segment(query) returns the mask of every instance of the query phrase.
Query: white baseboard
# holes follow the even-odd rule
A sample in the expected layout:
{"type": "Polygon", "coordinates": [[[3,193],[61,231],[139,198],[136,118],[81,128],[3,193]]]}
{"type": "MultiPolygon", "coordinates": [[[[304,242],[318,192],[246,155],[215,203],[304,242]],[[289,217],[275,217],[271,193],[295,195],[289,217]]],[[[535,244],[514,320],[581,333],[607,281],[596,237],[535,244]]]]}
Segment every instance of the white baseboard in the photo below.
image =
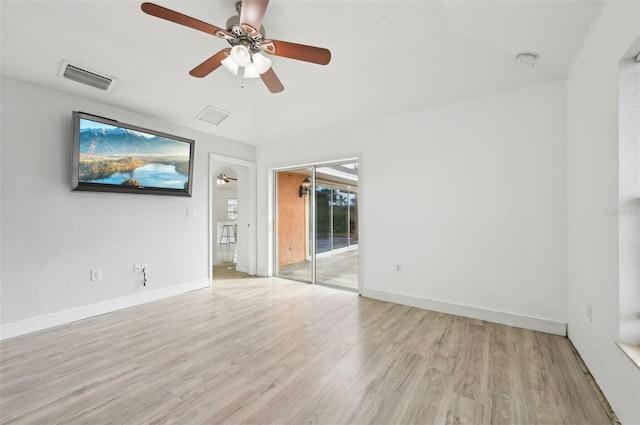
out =
{"type": "Polygon", "coordinates": [[[268,270],[267,268],[258,268],[257,271],[257,276],[264,277],[269,277],[268,270]]]}
{"type": "Polygon", "coordinates": [[[362,296],[366,297],[429,310],[461,316],[501,324],[553,334],[563,336],[567,336],[567,323],[509,313],[450,303],[394,293],[362,288],[362,296]]]}
{"type": "Polygon", "coordinates": [[[199,280],[119,298],[98,303],[62,311],[0,326],[0,340],[6,339],[25,334],[76,321],[114,311],[162,299],[192,291],[208,287],[210,287],[210,282],[208,278],[199,280]]]}

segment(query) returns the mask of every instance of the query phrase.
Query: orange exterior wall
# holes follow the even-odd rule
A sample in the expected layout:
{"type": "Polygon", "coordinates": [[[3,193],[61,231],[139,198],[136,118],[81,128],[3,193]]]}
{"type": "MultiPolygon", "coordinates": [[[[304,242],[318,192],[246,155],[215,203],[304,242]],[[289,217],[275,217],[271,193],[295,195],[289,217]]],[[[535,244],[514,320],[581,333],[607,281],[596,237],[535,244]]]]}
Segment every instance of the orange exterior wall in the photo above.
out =
{"type": "Polygon", "coordinates": [[[277,179],[278,201],[277,199],[278,217],[277,223],[278,241],[278,266],[284,266],[306,260],[306,251],[307,237],[305,229],[306,223],[305,204],[307,201],[308,197],[299,197],[299,187],[304,177],[303,175],[284,172],[280,172],[277,179]]]}

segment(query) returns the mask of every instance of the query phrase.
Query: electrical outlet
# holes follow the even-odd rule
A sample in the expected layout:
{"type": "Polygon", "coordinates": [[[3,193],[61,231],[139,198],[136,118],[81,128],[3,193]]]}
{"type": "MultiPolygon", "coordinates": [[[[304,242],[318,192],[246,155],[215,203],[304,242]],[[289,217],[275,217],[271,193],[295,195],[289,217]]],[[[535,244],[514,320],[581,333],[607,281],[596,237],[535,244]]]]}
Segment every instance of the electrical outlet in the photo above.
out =
{"type": "Polygon", "coordinates": [[[402,264],[397,264],[396,263],[395,268],[396,273],[401,273],[402,268],[401,265],[402,264]]]}
{"type": "Polygon", "coordinates": [[[91,281],[97,281],[101,280],[101,269],[92,269],[91,272],[91,281]]]}
{"type": "Polygon", "coordinates": [[[188,218],[192,218],[196,216],[196,210],[192,208],[187,208],[186,211],[186,217],[188,218]]]}
{"type": "Polygon", "coordinates": [[[142,264],[138,263],[136,264],[134,264],[134,274],[140,274],[142,271],[142,264]]]}

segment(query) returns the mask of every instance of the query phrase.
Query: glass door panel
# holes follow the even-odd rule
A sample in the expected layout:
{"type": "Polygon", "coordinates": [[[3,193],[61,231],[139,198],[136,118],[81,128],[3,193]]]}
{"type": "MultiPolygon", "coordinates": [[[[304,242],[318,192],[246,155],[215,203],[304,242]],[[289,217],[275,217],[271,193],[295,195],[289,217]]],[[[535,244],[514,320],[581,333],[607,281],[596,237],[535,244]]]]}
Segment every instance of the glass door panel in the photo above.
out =
{"type": "Polygon", "coordinates": [[[332,251],[332,189],[318,184],[316,187],[316,253],[322,253],[332,251]]]}
{"type": "Polygon", "coordinates": [[[333,250],[348,247],[349,225],[349,209],[348,205],[349,195],[348,191],[337,189],[333,189],[333,250]]]}
{"type": "Polygon", "coordinates": [[[353,288],[358,289],[357,205],[356,201],[358,186],[358,170],[357,163],[347,163],[343,164],[316,166],[316,241],[315,278],[316,282],[353,288]]]}
{"type": "Polygon", "coordinates": [[[353,246],[358,244],[358,221],[357,202],[357,198],[356,193],[350,193],[349,196],[349,245],[353,246]]]}
{"type": "Polygon", "coordinates": [[[312,282],[312,263],[311,259],[312,251],[312,202],[311,198],[312,190],[311,182],[313,173],[311,168],[275,172],[276,220],[275,232],[276,276],[308,282],[312,282]]]}

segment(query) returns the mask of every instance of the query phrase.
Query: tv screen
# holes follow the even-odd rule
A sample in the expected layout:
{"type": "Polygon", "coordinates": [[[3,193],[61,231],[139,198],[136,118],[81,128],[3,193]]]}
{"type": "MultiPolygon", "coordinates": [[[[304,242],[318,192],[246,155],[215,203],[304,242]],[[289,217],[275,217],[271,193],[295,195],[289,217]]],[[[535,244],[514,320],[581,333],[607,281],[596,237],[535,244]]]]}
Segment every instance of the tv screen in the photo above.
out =
{"type": "Polygon", "coordinates": [[[80,112],[73,112],[73,151],[72,190],[99,191],[107,191],[185,196],[191,196],[194,150],[194,141],[192,140],[155,131],[80,112]]]}

